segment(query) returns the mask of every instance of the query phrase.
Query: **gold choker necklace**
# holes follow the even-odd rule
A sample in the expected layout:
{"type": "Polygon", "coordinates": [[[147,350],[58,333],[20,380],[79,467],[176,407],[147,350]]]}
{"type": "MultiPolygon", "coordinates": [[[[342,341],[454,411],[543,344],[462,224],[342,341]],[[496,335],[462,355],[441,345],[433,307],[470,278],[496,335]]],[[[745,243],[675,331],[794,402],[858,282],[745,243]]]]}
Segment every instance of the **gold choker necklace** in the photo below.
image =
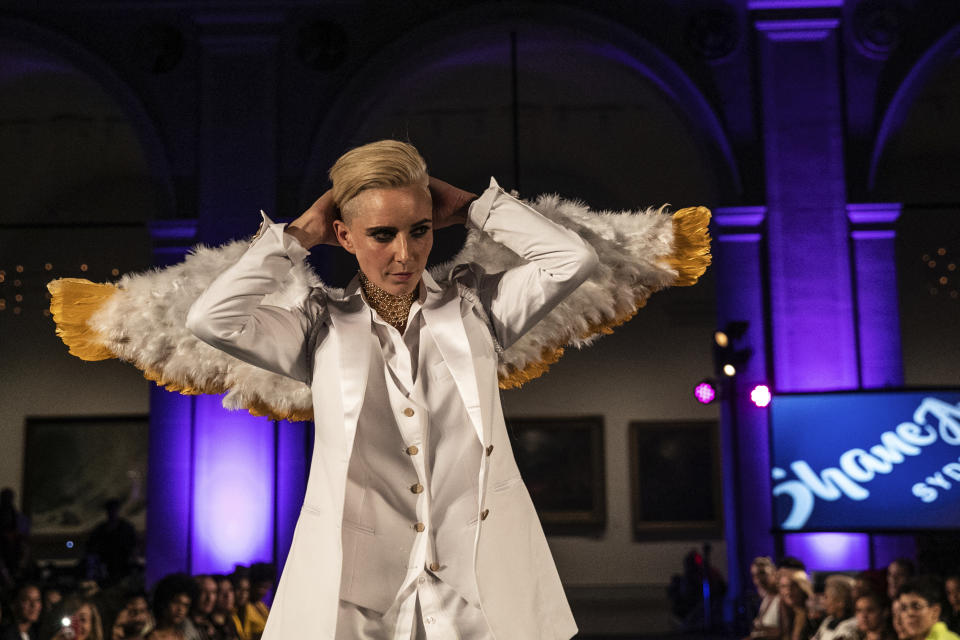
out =
{"type": "Polygon", "coordinates": [[[413,301],[416,295],[416,288],[409,293],[397,296],[386,292],[370,281],[361,271],[359,275],[361,285],[367,300],[370,305],[380,316],[386,322],[402,333],[405,327],[413,301]]]}

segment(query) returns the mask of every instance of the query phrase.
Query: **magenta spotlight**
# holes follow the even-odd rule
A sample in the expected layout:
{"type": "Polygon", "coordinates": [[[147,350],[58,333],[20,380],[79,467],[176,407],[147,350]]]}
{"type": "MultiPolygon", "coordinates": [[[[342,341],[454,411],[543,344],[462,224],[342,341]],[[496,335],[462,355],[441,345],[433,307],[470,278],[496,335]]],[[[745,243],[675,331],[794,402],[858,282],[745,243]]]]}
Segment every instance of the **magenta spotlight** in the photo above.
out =
{"type": "Polygon", "coordinates": [[[704,380],[696,385],[694,392],[695,397],[701,404],[709,404],[715,400],[717,395],[715,386],[708,380],[704,380]]]}
{"type": "Polygon", "coordinates": [[[769,387],[763,384],[760,384],[755,386],[751,392],[750,397],[754,404],[758,407],[762,408],[766,407],[770,404],[772,397],[769,387]]]}

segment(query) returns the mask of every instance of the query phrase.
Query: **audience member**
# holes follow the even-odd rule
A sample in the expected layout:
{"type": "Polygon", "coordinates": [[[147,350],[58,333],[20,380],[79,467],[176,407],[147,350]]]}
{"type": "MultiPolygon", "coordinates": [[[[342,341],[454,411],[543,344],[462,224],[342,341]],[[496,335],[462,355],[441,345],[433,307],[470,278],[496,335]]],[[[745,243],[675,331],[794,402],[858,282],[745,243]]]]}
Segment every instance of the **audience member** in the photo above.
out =
{"type": "Polygon", "coordinates": [[[909,637],[906,630],[903,625],[903,614],[902,609],[898,600],[894,600],[891,604],[891,621],[894,632],[898,640],[907,640],[909,637]]]}
{"type": "Polygon", "coordinates": [[[954,574],[947,577],[944,583],[947,606],[946,612],[943,616],[944,621],[948,628],[955,633],[960,634],[960,575],[954,574]]]}
{"type": "Polygon", "coordinates": [[[843,575],[829,575],[826,580],[824,592],[824,601],[826,616],[813,636],[813,640],[857,640],[857,622],[854,616],[852,595],[853,587],[853,580],[843,575]]]}
{"type": "Polygon", "coordinates": [[[92,600],[78,595],[67,597],[58,608],[53,620],[60,621],[54,634],[50,636],[50,640],[104,640],[101,618],[97,607],[92,600]]]}
{"type": "Polygon", "coordinates": [[[166,576],[157,583],[154,591],[153,612],[157,627],[147,636],[148,640],[186,640],[185,627],[188,621],[191,605],[196,597],[198,589],[195,581],[186,574],[177,573],[166,576]]]}
{"type": "Polygon", "coordinates": [[[238,640],[242,628],[236,615],[235,602],[235,596],[232,583],[227,576],[216,576],[217,590],[217,597],[215,606],[210,618],[214,631],[214,637],[218,640],[238,640]]]}
{"type": "Polygon", "coordinates": [[[150,611],[147,595],[140,591],[134,591],[126,596],[123,609],[119,613],[112,627],[111,640],[131,640],[145,638],[152,631],[154,624],[150,611]]]}
{"type": "Polygon", "coordinates": [[[198,589],[196,597],[193,601],[189,618],[185,627],[186,640],[192,640],[197,637],[203,640],[211,640],[214,636],[215,631],[211,619],[216,603],[218,592],[216,581],[209,575],[199,575],[194,577],[198,589]]]}
{"type": "Polygon", "coordinates": [[[42,610],[42,598],[40,588],[34,583],[23,583],[15,591],[12,606],[12,618],[7,625],[0,630],[0,640],[38,640],[39,634],[39,621],[42,610]]]}
{"type": "Polygon", "coordinates": [[[116,499],[110,499],[104,505],[106,520],[97,525],[90,534],[87,545],[88,564],[94,566],[91,577],[100,578],[105,584],[111,584],[130,574],[137,543],[135,527],[128,521],[120,517],[121,502],[116,499]]]}
{"type": "Polygon", "coordinates": [[[858,631],[860,632],[860,640],[895,640],[896,636],[891,621],[890,610],[886,598],[875,591],[867,591],[855,599],[855,613],[858,631]]]}
{"type": "Polygon", "coordinates": [[[13,587],[14,583],[19,579],[29,559],[27,544],[29,528],[26,518],[15,508],[15,492],[9,487],[4,487],[0,492],[0,593],[13,587]]]}
{"type": "Polygon", "coordinates": [[[246,615],[248,605],[250,601],[250,588],[249,573],[247,568],[238,565],[230,578],[234,588],[235,604],[235,617],[238,630],[239,640],[251,640],[252,630],[246,615]]]}
{"type": "Polygon", "coordinates": [[[903,640],[960,640],[960,636],[950,631],[940,619],[943,608],[943,599],[940,584],[928,578],[910,579],[900,588],[898,599],[900,610],[900,616],[904,633],[903,640]]]}
{"type": "Polygon", "coordinates": [[[53,585],[45,585],[43,589],[43,609],[46,611],[52,611],[62,602],[63,594],[59,586],[53,585]]]}
{"type": "Polygon", "coordinates": [[[813,588],[805,572],[797,570],[783,570],[780,578],[779,589],[780,599],[784,606],[783,610],[789,612],[785,619],[781,623],[780,636],[781,640],[808,640],[814,630],[809,623],[808,602],[813,595],[813,588]]]}
{"type": "Polygon", "coordinates": [[[891,601],[897,599],[899,591],[905,582],[915,575],[916,569],[913,561],[908,558],[901,557],[894,560],[888,565],[886,578],[887,584],[887,596],[891,601]]]}
{"type": "Polygon", "coordinates": [[[263,633],[270,607],[263,601],[272,591],[275,579],[275,569],[269,563],[254,563],[250,568],[250,601],[246,604],[244,626],[248,633],[249,640],[259,640],[263,633]]]}
{"type": "Polygon", "coordinates": [[[753,621],[752,629],[750,634],[750,638],[778,638],[780,634],[779,612],[780,604],[776,579],[776,569],[769,557],[756,557],[750,567],[751,577],[758,594],[761,598],[757,614],[753,621]]]}

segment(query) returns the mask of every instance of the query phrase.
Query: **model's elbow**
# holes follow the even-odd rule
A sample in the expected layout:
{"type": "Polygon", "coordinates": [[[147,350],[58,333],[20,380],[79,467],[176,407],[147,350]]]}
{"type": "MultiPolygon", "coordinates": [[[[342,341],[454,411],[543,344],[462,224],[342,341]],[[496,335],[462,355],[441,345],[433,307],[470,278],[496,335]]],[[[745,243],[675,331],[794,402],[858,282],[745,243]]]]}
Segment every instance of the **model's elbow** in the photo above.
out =
{"type": "Polygon", "coordinates": [[[575,274],[573,279],[576,280],[578,285],[586,280],[593,274],[599,263],[599,258],[595,249],[587,243],[583,243],[580,249],[577,253],[575,274]]]}
{"type": "Polygon", "coordinates": [[[209,320],[208,310],[203,307],[197,300],[190,308],[187,314],[185,325],[188,331],[203,342],[210,343],[214,342],[216,339],[212,324],[209,320]]]}

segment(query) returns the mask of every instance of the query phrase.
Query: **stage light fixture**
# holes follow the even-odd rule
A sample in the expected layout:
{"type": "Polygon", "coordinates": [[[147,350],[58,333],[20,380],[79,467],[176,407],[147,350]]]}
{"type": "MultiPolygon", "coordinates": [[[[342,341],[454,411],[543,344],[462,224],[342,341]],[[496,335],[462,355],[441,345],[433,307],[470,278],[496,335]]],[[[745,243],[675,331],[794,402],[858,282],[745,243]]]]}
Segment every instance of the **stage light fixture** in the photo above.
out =
{"type": "Polygon", "coordinates": [[[752,355],[752,349],[748,346],[740,344],[746,334],[749,324],[744,321],[733,321],[728,323],[721,329],[716,330],[714,334],[714,369],[716,377],[724,376],[728,378],[732,378],[742,371],[752,355]]]}
{"type": "Polygon", "coordinates": [[[717,398],[717,391],[715,386],[711,380],[704,380],[697,384],[694,390],[694,395],[697,401],[703,404],[710,404],[717,398]]]}
{"type": "Polygon", "coordinates": [[[768,406],[772,399],[772,395],[768,386],[764,384],[758,384],[751,390],[750,397],[752,401],[757,407],[764,408],[768,406]]]}

